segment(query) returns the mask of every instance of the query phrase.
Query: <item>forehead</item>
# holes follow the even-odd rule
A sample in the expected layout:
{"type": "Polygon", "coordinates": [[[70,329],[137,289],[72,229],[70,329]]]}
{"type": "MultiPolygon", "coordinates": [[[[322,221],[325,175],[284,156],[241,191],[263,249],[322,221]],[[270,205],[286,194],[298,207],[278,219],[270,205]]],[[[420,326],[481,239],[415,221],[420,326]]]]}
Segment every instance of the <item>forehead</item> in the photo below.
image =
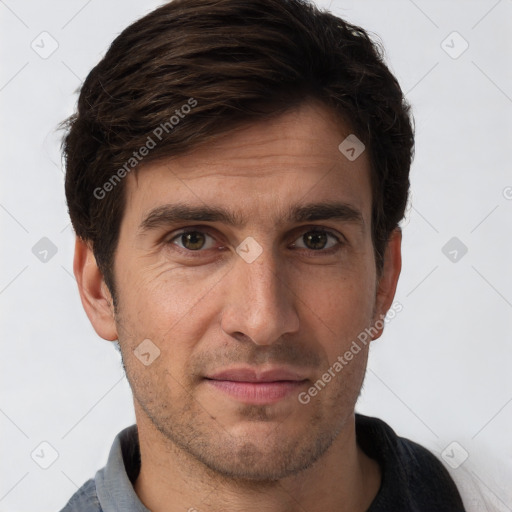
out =
{"type": "Polygon", "coordinates": [[[290,219],[290,205],[324,202],[346,203],[367,217],[371,206],[370,167],[365,151],[352,162],[340,151],[339,146],[351,133],[350,126],[339,119],[322,103],[308,102],[278,117],[245,125],[218,137],[215,141],[200,147],[187,154],[140,166],[136,175],[128,175],[126,214],[140,223],[150,210],[177,202],[194,206],[229,207],[241,225],[253,219],[273,219],[274,224],[285,217],[290,219]]]}

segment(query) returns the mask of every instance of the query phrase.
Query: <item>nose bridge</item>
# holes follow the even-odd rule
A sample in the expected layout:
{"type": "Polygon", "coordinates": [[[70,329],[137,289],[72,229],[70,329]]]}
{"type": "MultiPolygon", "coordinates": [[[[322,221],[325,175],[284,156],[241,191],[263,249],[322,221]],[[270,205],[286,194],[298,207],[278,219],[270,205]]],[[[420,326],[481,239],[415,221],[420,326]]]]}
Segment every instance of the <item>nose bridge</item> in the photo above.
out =
{"type": "Polygon", "coordinates": [[[235,261],[235,267],[232,271],[222,319],[223,330],[228,334],[238,336],[242,334],[248,337],[255,343],[261,345],[269,345],[276,341],[285,334],[298,331],[298,317],[294,307],[293,294],[287,282],[285,274],[279,275],[280,265],[271,249],[264,249],[254,261],[244,259],[243,254],[235,261]]]}
{"type": "Polygon", "coordinates": [[[285,292],[284,276],[278,276],[279,268],[273,256],[267,251],[266,255],[262,255],[252,263],[245,263],[241,265],[241,274],[246,277],[245,283],[252,296],[253,302],[259,305],[260,309],[265,309],[274,311],[280,307],[283,297],[283,292],[285,292]]]}

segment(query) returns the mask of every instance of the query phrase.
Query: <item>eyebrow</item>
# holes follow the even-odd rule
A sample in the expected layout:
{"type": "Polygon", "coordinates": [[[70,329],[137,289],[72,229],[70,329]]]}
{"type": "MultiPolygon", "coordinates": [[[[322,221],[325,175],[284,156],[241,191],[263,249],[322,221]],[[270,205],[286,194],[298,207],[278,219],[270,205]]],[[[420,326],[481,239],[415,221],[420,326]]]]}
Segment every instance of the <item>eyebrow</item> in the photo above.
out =
{"type": "MultiPolygon", "coordinates": [[[[221,207],[205,205],[198,206],[179,203],[158,206],[149,211],[138,227],[139,234],[163,227],[167,227],[180,222],[194,221],[201,222],[220,222],[238,228],[243,228],[247,222],[243,217],[236,213],[221,207]]],[[[360,211],[347,203],[339,202],[322,202],[303,205],[295,204],[290,207],[286,216],[282,222],[295,223],[324,220],[335,220],[358,224],[363,231],[366,224],[360,211]]]]}

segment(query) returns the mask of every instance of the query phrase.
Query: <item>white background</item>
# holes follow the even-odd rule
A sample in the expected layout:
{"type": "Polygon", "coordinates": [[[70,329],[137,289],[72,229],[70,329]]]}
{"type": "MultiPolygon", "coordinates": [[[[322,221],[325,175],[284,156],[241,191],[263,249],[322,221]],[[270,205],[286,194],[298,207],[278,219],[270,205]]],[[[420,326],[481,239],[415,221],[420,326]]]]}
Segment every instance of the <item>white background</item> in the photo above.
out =
{"type": "MultiPolygon", "coordinates": [[[[512,132],[512,0],[450,1],[331,1],[331,11],[376,34],[386,48],[386,58],[413,107],[416,124],[416,157],[411,171],[412,197],[403,226],[403,267],[396,298],[404,307],[372,349],[368,374],[357,410],[384,419],[401,435],[418,441],[439,456],[453,442],[447,453],[454,459],[470,455],[452,474],[461,485],[470,484],[466,500],[469,510],[512,510],[512,285],[511,260],[512,179],[511,160],[512,132]],[[469,249],[454,263],[441,250],[455,236],[469,249]],[[457,58],[451,58],[463,49],[466,40],[470,47],[457,58]],[[483,494],[488,505],[475,505],[483,494]]],[[[2,258],[0,268],[0,306],[2,326],[0,424],[0,511],[14,512],[59,510],[76,490],[104,464],[115,434],[135,421],[131,394],[113,345],[97,337],[83,312],[72,271],[73,235],[66,209],[57,124],[73,112],[77,89],[119,31],[160,4],[154,1],[1,1],[0,6],[1,53],[0,92],[2,157],[1,162],[0,220],[2,233],[2,258]],[[44,30],[59,44],[55,52],[45,60],[31,48],[32,41],[40,45],[44,30]],[[31,250],[42,237],[50,238],[58,252],[46,262],[40,261],[31,250]],[[49,469],[42,469],[30,456],[35,451],[52,457],[46,440],[59,455],[49,469]]]]}

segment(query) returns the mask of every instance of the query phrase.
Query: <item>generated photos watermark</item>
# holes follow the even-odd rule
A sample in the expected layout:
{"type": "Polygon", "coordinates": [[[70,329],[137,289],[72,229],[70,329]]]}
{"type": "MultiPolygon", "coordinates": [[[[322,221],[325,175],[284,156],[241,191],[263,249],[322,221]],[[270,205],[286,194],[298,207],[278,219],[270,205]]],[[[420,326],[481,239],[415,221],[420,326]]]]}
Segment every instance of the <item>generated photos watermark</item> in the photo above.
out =
{"type": "Polygon", "coordinates": [[[96,199],[101,200],[105,198],[107,194],[113,190],[116,185],[120,183],[122,179],[126,177],[157,145],[162,140],[165,135],[170,133],[191,111],[198,104],[197,100],[191,97],[180,108],[175,110],[175,115],[170,116],[169,120],[157,126],[147,138],[145,143],[136,151],[133,152],[133,156],[128,159],[102,186],[94,189],[93,194],[96,199]]]}
{"type": "Polygon", "coordinates": [[[309,389],[298,394],[298,401],[302,404],[307,404],[321,391],[325,388],[327,384],[337,376],[362,349],[384,326],[397,316],[403,309],[403,305],[399,302],[395,302],[385,316],[381,314],[379,319],[371,326],[366,328],[357,336],[357,340],[353,340],[351,345],[347,351],[345,351],[343,355],[339,355],[336,360],[309,389]]]}

